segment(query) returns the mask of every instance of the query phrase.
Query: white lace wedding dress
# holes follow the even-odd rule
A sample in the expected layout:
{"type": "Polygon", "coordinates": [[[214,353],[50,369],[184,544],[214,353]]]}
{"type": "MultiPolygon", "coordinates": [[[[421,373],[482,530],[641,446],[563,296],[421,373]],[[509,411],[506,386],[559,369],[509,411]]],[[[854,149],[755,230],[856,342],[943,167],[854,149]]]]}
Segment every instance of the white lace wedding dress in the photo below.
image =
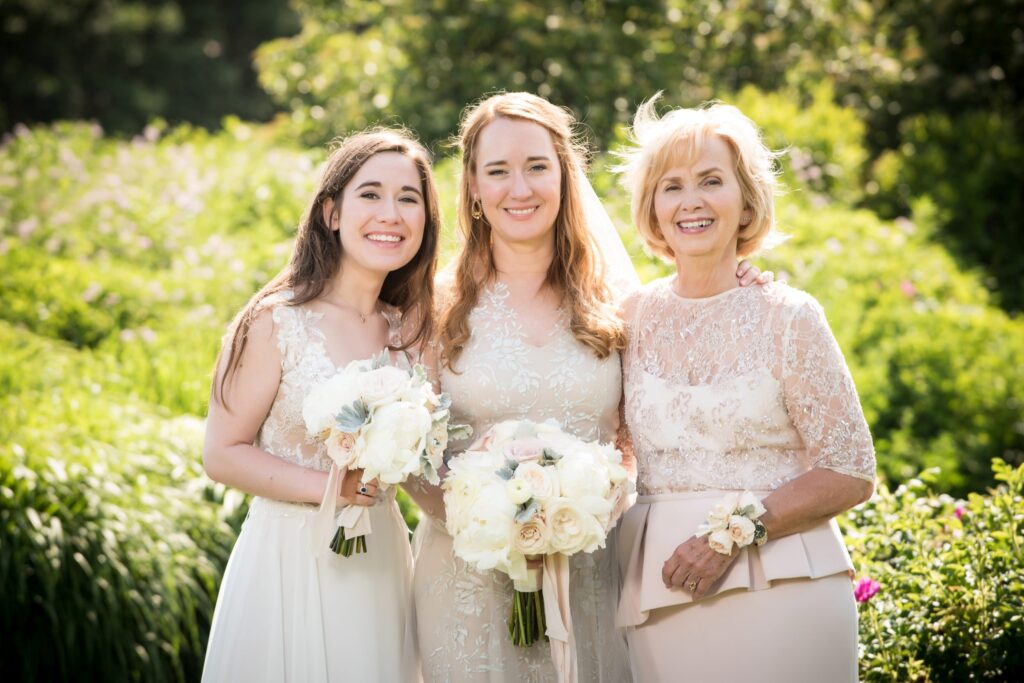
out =
{"type": "MultiPolygon", "coordinates": [[[[453,421],[471,424],[479,437],[494,423],[509,419],[556,420],[566,430],[588,440],[614,441],[621,386],[620,360],[616,353],[601,361],[571,335],[564,315],[543,346],[530,346],[517,319],[517,313],[507,304],[508,290],[501,282],[486,287],[469,320],[473,333],[453,371],[442,370],[440,387],[453,396],[453,421]]],[[[513,593],[511,581],[501,572],[477,572],[452,554],[452,540],[440,521],[425,513],[415,534],[415,603],[423,678],[430,683],[523,683],[557,680],[548,643],[542,640],[527,648],[512,645],[506,624],[513,593]]],[[[614,531],[606,549],[571,557],[570,598],[572,623],[577,645],[579,682],[621,683],[630,679],[624,638],[613,622],[618,585],[614,531]]],[[[467,443],[453,444],[448,455],[454,458],[467,443]]]]}
{"type": "MultiPolygon", "coordinates": [[[[411,605],[411,556],[407,529],[391,490],[369,512],[372,526],[367,553],[344,558],[322,551],[331,539],[314,534],[317,507],[254,497],[222,580],[206,655],[202,680],[211,682],[324,683],[331,681],[418,681],[418,672],[409,617],[411,605]]],[[[327,354],[322,332],[317,325],[321,315],[305,308],[288,306],[288,295],[271,298],[264,305],[271,307],[282,359],[282,378],[278,393],[258,436],[257,446],[284,460],[322,471],[329,471],[331,463],[322,444],[308,441],[302,417],[302,401],[311,387],[337,372],[327,354]]]]}
{"type": "Polygon", "coordinates": [[[761,497],[815,467],[873,481],[875,469],[873,445],[851,377],[820,306],[809,295],[782,284],[733,289],[705,299],[684,299],[674,292],[671,278],[648,284],[627,303],[629,339],[623,362],[626,417],[638,466],[638,501],[619,526],[624,583],[618,618],[628,628],[630,652],[637,681],[676,680],[676,676],[696,681],[855,681],[857,677],[857,613],[847,572],[852,566],[834,519],[798,534],[771,540],[759,548],[747,546],[707,597],[695,603],[684,590],[664,588],[661,567],[678,545],[693,535],[713,504],[728,490],[751,490],[761,497]]]}

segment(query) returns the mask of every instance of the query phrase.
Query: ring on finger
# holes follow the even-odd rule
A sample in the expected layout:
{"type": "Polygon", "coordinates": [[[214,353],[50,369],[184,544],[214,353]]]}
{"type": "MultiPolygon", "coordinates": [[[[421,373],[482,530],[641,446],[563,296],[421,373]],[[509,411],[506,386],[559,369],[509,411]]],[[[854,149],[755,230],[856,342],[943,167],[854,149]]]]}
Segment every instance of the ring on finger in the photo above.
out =
{"type": "Polygon", "coordinates": [[[692,593],[695,591],[700,580],[699,578],[695,578],[697,579],[692,579],[688,582],[687,587],[688,591],[692,593]]]}
{"type": "Polygon", "coordinates": [[[369,494],[369,490],[367,486],[363,485],[359,487],[358,492],[361,495],[367,495],[369,494]]]}

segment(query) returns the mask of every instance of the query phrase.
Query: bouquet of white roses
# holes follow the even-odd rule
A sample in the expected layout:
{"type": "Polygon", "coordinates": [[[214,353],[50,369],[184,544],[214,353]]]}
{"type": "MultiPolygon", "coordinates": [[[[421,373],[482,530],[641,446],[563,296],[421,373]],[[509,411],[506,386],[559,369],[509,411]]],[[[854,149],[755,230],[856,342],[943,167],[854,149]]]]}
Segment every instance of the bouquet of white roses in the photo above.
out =
{"type": "MultiPolygon", "coordinates": [[[[418,475],[435,484],[439,483],[438,470],[449,438],[467,438],[472,433],[469,426],[449,424],[450,397],[446,394],[435,394],[427,378],[424,368],[418,365],[407,371],[389,364],[385,351],[378,358],[352,362],[330,379],[314,388],[303,401],[303,418],[309,435],[326,443],[328,454],[341,473],[350,468],[363,469],[361,479],[364,483],[377,479],[383,487],[401,483],[411,475],[418,475]]],[[[345,556],[366,551],[365,535],[369,531],[365,507],[351,505],[342,510],[331,547],[336,552],[345,556]]]]}
{"type": "Polygon", "coordinates": [[[510,636],[516,645],[529,646],[546,633],[540,570],[529,570],[527,560],[558,553],[567,556],[604,547],[606,536],[625,507],[632,485],[621,463],[621,453],[610,444],[587,442],[568,434],[553,422],[505,421],[494,426],[483,439],[450,463],[450,472],[444,481],[447,529],[453,537],[455,554],[480,570],[498,569],[512,577],[516,591],[509,621],[510,636]]]}

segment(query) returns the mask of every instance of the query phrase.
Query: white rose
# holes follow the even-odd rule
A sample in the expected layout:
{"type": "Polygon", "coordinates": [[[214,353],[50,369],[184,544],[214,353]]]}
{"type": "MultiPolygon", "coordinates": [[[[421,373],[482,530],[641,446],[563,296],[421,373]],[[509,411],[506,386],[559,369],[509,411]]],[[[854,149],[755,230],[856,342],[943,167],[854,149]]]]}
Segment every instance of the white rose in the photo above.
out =
{"type": "Polygon", "coordinates": [[[561,496],[576,500],[589,496],[605,497],[609,493],[610,485],[607,470],[587,458],[581,457],[577,454],[564,456],[555,466],[558,473],[561,491],[561,496]]]}
{"type": "Polygon", "coordinates": [[[326,436],[325,432],[333,427],[335,423],[335,417],[343,407],[350,406],[359,398],[359,394],[350,377],[344,371],[337,374],[328,380],[315,386],[304,399],[302,408],[303,420],[309,433],[316,436],[326,436]]]}
{"type": "Polygon", "coordinates": [[[378,477],[383,484],[397,484],[419,469],[420,462],[419,457],[425,446],[425,440],[431,429],[430,413],[424,407],[405,403],[393,403],[382,406],[375,411],[372,420],[360,436],[360,447],[357,465],[366,470],[369,477],[378,477]]]}
{"type": "Polygon", "coordinates": [[[551,530],[551,550],[569,555],[579,552],[591,552],[604,544],[604,536],[603,529],[592,516],[582,511],[571,501],[563,499],[552,505],[547,512],[547,517],[551,530]]]}
{"type": "Polygon", "coordinates": [[[529,488],[534,498],[545,498],[556,496],[558,492],[558,486],[555,477],[555,473],[535,462],[525,462],[516,468],[514,478],[523,481],[529,488]]]}
{"type": "Polygon", "coordinates": [[[473,507],[468,513],[466,526],[454,538],[453,549],[458,556],[481,571],[493,569],[506,570],[510,563],[511,541],[516,505],[510,501],[504,493],[504,482],[498,482],[482,487],[473,507]]]}
{"type": "Polygon", "coordinates": [[[755,495],[748,491],[744,491],[740,496],[737,505],[738,508],[742,509],[749,506],[753,509],[751,518],[755,519],[758,518],[766,512],[766,509],[761,502],[755,495]]]}
{"type": "Polygon", "coordinates": [[[726,525],[729,519],[735,511],[738,503],[738,494],[734,492],[729,492],[722,499],[715,503],[708,515],[708,519],[712,526],[726,525]]]}
{"type": "Polygon", "coordinates": [[[510,500],[517,505],[521,505],[532,497],[532,491],[530,487],[524,480],[515,478],[508,480],[506,486],[507,494],[510,500]]]}
{"type": "Polygon", "coordinates": [[[726,529],[719,529],[711,532],[708,536],[708,541],[711,548],[717,552],[724,554],[730,554],[733,544],[733,540],[730,532],[726,529]]]}
{"type": "Polygon", "coordinates": [[[400,394],[409,387],[410,379],[408,373],[394,366],[384,366],[359,375],[359,389],[364,402],[371,407],[376,407],[397,400],[400,394]]]}
{"type": "Polygon", "coordinates": [[[525,556],[546,554],[548,550],[551,532],[543,515],[537,514],[528,522],[515,525],[513,533],[513,548],[525,556]]]}
{"type": "Polygon", "coordinates": [[[742,516],[734,515],[730,517],[728,530],[732,539],[737,545],[742,546],[749,545],[753,540],[755,529],[753,522],[749,519],[742,516]]]}

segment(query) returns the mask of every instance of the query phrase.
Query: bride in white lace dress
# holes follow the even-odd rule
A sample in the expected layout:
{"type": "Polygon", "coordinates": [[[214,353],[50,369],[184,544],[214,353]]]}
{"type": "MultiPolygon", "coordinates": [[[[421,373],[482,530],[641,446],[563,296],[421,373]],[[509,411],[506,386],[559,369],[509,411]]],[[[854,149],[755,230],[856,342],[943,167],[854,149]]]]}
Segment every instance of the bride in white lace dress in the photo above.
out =
{"type": "Polygon", "coordinates": [[[650,284],[626,302],[629,342],[624,357],[625,414],[638,466],[638,500],[620,527],[624,583],[618,622],[626,627],[636,680],[832,682],[857,680],[857,615],[847,571],[852,567],[833,517],[870,496],[874,480],[874,449],[852,380],[820,306],[809,295],[781,284],[738,290],[731,273],[736,259],[754,252],[774,227],[772,158],[752,122],[731,106],[675,111],[658,120],[651,101],[639,111],[634,127],[637,144],[627,158],[626,176],[632,190],[634,219],[649,248],[678,266],[676,276],[650,284]],[[767,510],[759,515],[755,505],[730,521],[725,537],[694,534],[726,492],[750,490],[767,510]]]}
{"type": "Polygon", "coordinates": [[[391,490],[378,492],[375,484],[359,484],[359,470],[350,470],[337,491],[326,490],[331,463],[323,445],[307,438],[301,407],[307,392],[351,361],[371,357],[390,344],[395,362],[400,362],[400,315],[420,323],[405,340],[409,346],[430,334],[432,283],[438,236],[438,205],[427,153],[416,141],[398,131],[375,131],[350,137],[329,158],[316,197],[302,220],[289,267],[256,295],[236,320],[219,359],[207,427],[204,464],[209,477],[255,496],[223,577],[206,654],[203,681],[325,683],[329,681],[417,681],[419,677],[410,623],[412,565],[407,530],[391,490]],[[321,517],[330,514],[334,497],[338,504],[368,505],[372,531],[368,552],[344,558],[330,552],[321,517]]]}
{"type": "MultiPolygon", "coordinates": [[[[592,234],[591,217],[585,209],[582,160],[572,140],[570,113],[526,92],[489,97],[467,113],[462,126],[463,173],[458,217],[466,240],[453,272],[440,287],[442,315],[437,363],[441,388],[453,396],[453,420],[472,424],[478,437],[496,422],[510,419],[557,420],[564,429],[586,440],[614,441],[616,437],[621,386],[619,355],[622,336],[616,301],[636,280],[627,258],[622,282],[613,279],[592,234]]],[[[415,535],[415,603],[423,678],[429,682],[513,683],[557,680],[549,645],[542,641],[524,648],[512,644],[506,625],[513,594],[511,581],[501,572],[478,572],[454,556],[438,490],[407,487],[425,512],[415,535]]],[[[570,604],[580,681],[620,683],[630,680],[625,640],[613,622],[619,582],[615,558],[616,534],[613,530],[605,549],[573,556],[570,562],[570,604]]],[[[447,457],[456,457],[469,443],[454,443],[447,457]]]]}

